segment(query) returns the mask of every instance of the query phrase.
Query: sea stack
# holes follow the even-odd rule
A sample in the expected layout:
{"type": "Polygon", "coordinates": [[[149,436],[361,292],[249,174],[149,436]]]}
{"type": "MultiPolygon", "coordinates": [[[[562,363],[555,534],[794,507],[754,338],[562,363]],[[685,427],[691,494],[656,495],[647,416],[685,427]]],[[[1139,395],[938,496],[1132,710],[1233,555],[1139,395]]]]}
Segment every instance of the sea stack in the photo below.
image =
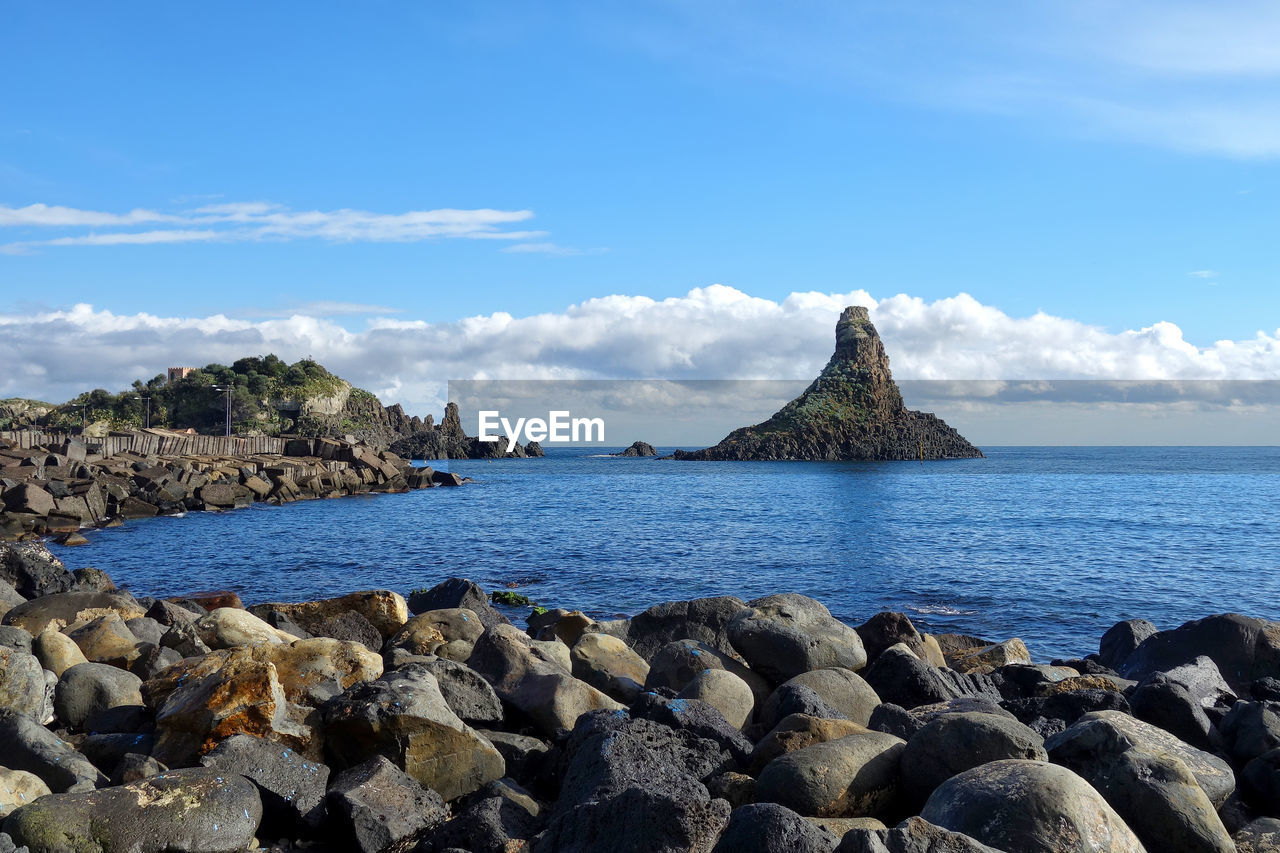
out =
{"type": "Polygon", "coordinates": [[[870,461],[974,458],[983,456],[980,450],[934,414],[908,410],[892,377],[887,354],[865,306],[846,307],[837,324],[835,352],[814,383],[765,422],[736,430],[715,446],[694,452],[677,451],[674,458],[688,460],[739,460],[870,461]]]}

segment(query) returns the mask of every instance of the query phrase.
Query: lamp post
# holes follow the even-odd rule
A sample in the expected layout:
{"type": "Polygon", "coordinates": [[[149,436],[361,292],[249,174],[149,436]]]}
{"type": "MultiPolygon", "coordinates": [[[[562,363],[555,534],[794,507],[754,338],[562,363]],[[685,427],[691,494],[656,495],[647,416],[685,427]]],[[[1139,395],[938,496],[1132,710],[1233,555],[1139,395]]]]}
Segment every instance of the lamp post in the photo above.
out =
{"type": "Polygon", "coordinates": [[[231,436],[231,394],[233,387],[232,385],[222,386],[216,385],[212,387],[218,391],[225,391],[226,395],[225,406],[225,436],[231,436]]]}
{"type": "Polygon", "coordinates": [[[138,394],[133,394],[133,396],[145,402],[145,424],[144,428],[149,429],[150,425],[150,403],[152,398],[150,396],[138,394]]]}

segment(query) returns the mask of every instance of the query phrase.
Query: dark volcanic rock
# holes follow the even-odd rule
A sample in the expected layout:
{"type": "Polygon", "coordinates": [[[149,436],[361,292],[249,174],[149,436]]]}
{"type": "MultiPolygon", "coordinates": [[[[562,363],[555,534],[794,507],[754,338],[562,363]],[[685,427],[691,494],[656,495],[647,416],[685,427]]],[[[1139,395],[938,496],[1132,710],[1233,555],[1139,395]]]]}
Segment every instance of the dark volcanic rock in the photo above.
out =
{"type": "Polygon", "coordinates": [[[409,608],[414,615],[436,610],[456,608],[466,608],[477,614],[485,628],[489,629],[499,624],[511,624],[509,620],[492,606],[481,587],[473,582],[462,578],[450,578],[427,590],[416,590],[411,593],[408,600],[409,608]]]}
{"type": "Polygon", "coordinates": [[[314,830],[319,826],[325,814],[324,805],[330,770],[326,765],[306,759],[296,752],[277,743],[249,735],[232,735],[200,760],[203,765],[230,773],[237,773],[246,777],[258,787],[264,807],[264,831],[288,838],[301,830],[314,830]]]}
{"type": "Polygon", "coordinates": [[[657,456],[657,450],[651,445],[642,441],[636,441],[623,451],[613,455],[619,457],[652,457],[657,456]]]}
{"type": "Polygon", "coordinates": [[[649,608],[632,618],[628,625],[625,640],[644,660],[651,660],[655,652],[670,642],[686,639],[704,643],[731,657],[738,656],[728,637],[728,625],[735,615],[747,607],[745,602],[735,597],[724,596],[663,603],[649,608]]]}
{"type": "Polygon", "coordinates": [[[344,831],[355,844],[353,849],[365,853],[386,853],[408,849],[416,838],[445,821],[447,811],[439,794],[421,785],[381,755],[338,774],[327,794],[328,809],[348,828],[344,831]]]}
{"type": "Polygon", "coordinates": [[[30,598],[57,592],[66,592],[76,588],[76,578],[65,567],[63,563],[43,543],[16,543],[0,542],[0,578],[12,586],[16,592],[26,598],[30,598]]]}
{"type": "Polygon", "coordinates": [[[865,307],[846,307],[836,327],[836,350],[825,368],[804,393],[761,424],[736,430],[715,446],[695,452],[676,451],[675,458],[690,460],[902,460],[982,457],[981,452],[935,415],[907,410],[890,372],[888,357],[865,307]]]}
{"type": "Polygon", "coordinates": [[[107,777],[67,743],[27,716],[7,710],[0,710],[0,754],[3,758],[3,766],[16,770],[25,770],[38,776],[55,792],[90,790],[108,782],[107,777]]]}
{"type": "Polygon", "coordinates": [[[1280,674],[1280,625],[1251,617],[1228,613],[1189,622],[1173,630],[1160,632],[1145,639],[1124,662],[1119,671],[1126,678],[1141,680],[1158,671],[1167,671],[1192,662],[1202,654],[1212,659],[1229,686],[1237,695],[1248,695],[1253,680],[1280,674]]]}
{"type": "Polygon", "coordinates": [[[733,811],[725,831],[714,849],[715,853],[831,853],[839,841],[832,833],[812,823],[789,809],[774,803],[758,803],[742,806],[733,811]]]}

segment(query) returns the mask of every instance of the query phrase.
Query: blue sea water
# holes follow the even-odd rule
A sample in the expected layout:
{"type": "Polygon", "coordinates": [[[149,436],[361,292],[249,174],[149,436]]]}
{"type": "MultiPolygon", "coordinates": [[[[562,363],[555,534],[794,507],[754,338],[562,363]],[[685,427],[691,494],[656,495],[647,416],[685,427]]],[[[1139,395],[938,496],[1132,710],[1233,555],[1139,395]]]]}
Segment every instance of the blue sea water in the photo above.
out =
{"type": "Polygon", "coordinates": [[[598,457],[599,450],[555,449],[544,459],[436,463],[475,479],[467,486],[154,519],[89,533],[91,545],[60,551],[70,567],[96,566],[139,595],[174,595],[208,587],[237,589],[246,601],[302,600],[369,588],[414,589],[454,576],[466,576],[493,590],[512,585],[541,604],[581,609],[597,617],[630,615],[661,601],[725,594],[749,598],[786,590],[818,597],[839,618],[855,625],[883,608],[906,612],[924,631],[958,631],[993,639],[1022,636],[1037,660],[1096,652],[1099,635],[1117,620],[1143,616],[1165,629],[1212,613],[1235,612],[1280,620],[1280,448],[1008,448],[987,448],[988,459],[917,463],[702,463],[598,457]]]}

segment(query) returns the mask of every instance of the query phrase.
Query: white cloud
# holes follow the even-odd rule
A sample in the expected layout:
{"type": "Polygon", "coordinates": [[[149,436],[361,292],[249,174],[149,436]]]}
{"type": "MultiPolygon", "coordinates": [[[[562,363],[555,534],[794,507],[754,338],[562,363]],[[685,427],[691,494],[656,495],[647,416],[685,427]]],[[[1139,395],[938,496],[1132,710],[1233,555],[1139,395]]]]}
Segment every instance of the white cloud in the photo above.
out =
{"type": "Polygon", "coordinates": [[[1196,270],[1187,273],[1187,276],[1202,279],[1214,279],[1218,277],[1219,273],[1213,270],[1205,269],[1203,270],[1196,270]]]}
{"type": "Polygon", "coordinates": [[[237,242],[271,240],[319,239],[331,242],[412,242],[436,239],[479,239],[523,241],[546,236],[545,231],[505,230],[508,226],[533,218],[531,210],[460,209],[438,209],[389,214],[350,209],[297,211],[270,202],[239,202],[208,205],[177,213],[136,210],[123,214],[38,204],[21,207],[0,206],[0,228],[24,229],[23,239],[0,245],[0,253],[19,254],[41,247],[121,245],[210,241],[237,242]],[[49,238],[29,238],[34,232],[85,228],[131,229],[67,234],[49,238]],[[140,225],[151,226],[144,230],[135,230],[140,225]]]}
{"type": "Polygon", "coordinates": [[[569,256],[596,255],[606,253],[607,249],[600,248],[582,249],[561,246],[552,242],[534,242],[530,243],[519,243],[502,248],[503,253],[528,254],[543,254],[555,256],[569,256]]]}
{"type": "Polygon", "coordinates": [[[1198,346],[1185,340],[1178,326],[1164,321],[1118,333],[1044,313],[1014,318],[965,294],[930,302],[903,294],[879,300],[862,290],[843,293],[797,292],[780,301],[757,298],[727,286],[712,285],[669,299],[616,295],[587,300],[559,312],[517,317],[502,312],[442,323],[371,316],[360,331],[350,331],[318,314],[251,320],[218,315],[194,318],[120,315],[86,305],[34,314],[0,314],[0,351],[6,352],[6,369],[0,377],[0,395],[66,399],[87,387],[124,388],[135,378],[154,376],[173,364],[198,365],[272,351],[291,361],[311,355],[342,376],[415,413],[439,412],[446,382],[452,379],[650,378],[801,379],[814,376],[832,352],[835,320],[846,304],[868,305],[890,355],[898,379],[1248,379],[1280,376],[1280,330],[1259,333],[1253,338],[1198,346]]]}

